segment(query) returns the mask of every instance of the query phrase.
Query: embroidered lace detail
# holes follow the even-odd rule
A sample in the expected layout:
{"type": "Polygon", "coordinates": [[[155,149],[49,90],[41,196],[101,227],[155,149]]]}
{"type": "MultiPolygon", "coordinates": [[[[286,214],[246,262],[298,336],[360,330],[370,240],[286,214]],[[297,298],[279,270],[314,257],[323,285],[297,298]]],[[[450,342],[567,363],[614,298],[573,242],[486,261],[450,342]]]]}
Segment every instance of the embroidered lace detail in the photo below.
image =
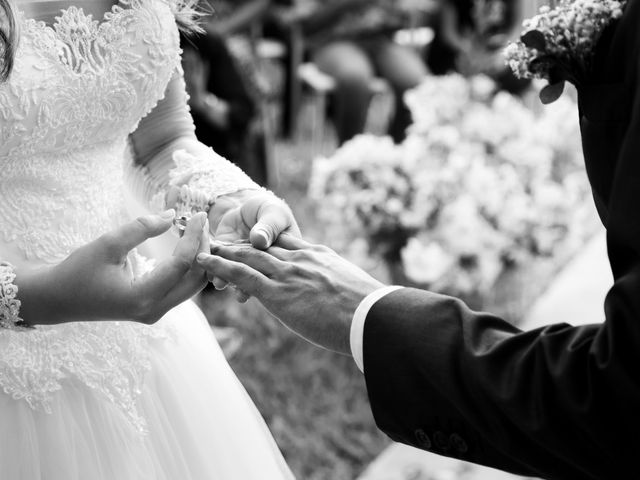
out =
{"type": "Polygon", "coordinates": [[[122,192],[122,162],[123,142],[111,144],[100,144],[80,151],[34,154],[27,160],[11,156],[1,160],[0,181],[0,233],[4,241],[18,247],[28,260],[37,259],[53,264],[67,257],[72,251],[118,225],[123,217],[122,192]]]}
{"type": "Polygon", "coordinates": [[[178,196],[176,204],[168,204],[167,200],[166,189],[160,189],[151,200],[153,210],[160,211],[170,208],[175,208],[178,215],[191,214],[208,210],[218,196],[233,193],[245,189],[259,189],[258,185],[254,182],[239,168],[209,149],[210,155],[202,155],[197,157],[183,150],[176,150],[173,155],[175,166],[169,173],[168,189],[173,187],[178,189],[178,196]]]}
{"type": "Polygon", "coordinates": [[[63,11],[52,27],[31,19],[22,19],[21,39],[16,56],[15,68],[8,82],[0,85],[0,202],[0,239],[15,243],[28,259],[36,258],[49,262],[59,261],[76,248],[112,228],[122,212],[122,162],[126,137],[163,96],[168,80],[179,65],[180,55],[178,34],[170,5],[162,0],[122,0],[98,23],[75,6],[63,11]]]}
{"type": "Polygon", "coordinates": [[[15,329],[23,329],[18,325],[24,321],[19,316],[21,302],[17,299],[18,287],[13,283],[16,276],[12,265],[6,262],[0,262],[0,328],[15,329]]]}
{"type": "MultiPolygon", "coordinates": [[[[122,0],[98,22],[74,7],[62,12],[52,27],[33,20],[20,18],[21,30],[14,70],[9,80],[0,85],[0,245],[4,259],[35,264],[59,261],[75,249],[121,223],[123,218],[122,164],[130,159],[126,149],[127,136],[163,96],[167,84],[180,61],[179,38],[170,4],[162,0],[122,0]]],[[[128,322],[70,323],[21,331],[0,329],[0,387],[15,399],[25,400],[33,409],[51,411],[56,402],[54,393],[71,384],[88,386],[117,406],[136,429],[144,432],[145,422],[135,405],[146,371],[150,368],[149,351],[153,342],[171,338],[171,331],[162,326],[149,327],[128,322]]]]}
{"type": "Polygon", "coordinates": [[[146,422],[136,406],[136,401],[141,392],[145,375],[151,368],[149,350],[151,341],[170,339],[173,335],[170,330],[127,322],[97,322],[68,324],[51,328],[40,327],[26,331],[4,330],[0,332],[0,384],[6,394],[17,400],[25,400],[33,409],[51,413],[54,392],[62,389],[64,384],[78,381],[97,392],[120,409],[133,427],[140,433],[146,433],[146,422]]]}

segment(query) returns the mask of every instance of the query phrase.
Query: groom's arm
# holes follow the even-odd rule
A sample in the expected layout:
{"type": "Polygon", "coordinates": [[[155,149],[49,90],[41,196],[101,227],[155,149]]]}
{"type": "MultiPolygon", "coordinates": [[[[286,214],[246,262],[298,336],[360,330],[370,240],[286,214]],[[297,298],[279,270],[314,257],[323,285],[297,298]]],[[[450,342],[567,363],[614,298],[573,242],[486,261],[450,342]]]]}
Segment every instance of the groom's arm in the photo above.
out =
{"type": "Polygon", "coordinates": [[[581,120],[586,161],[597,204],[608,231],[608,248],[615,281],[604,305],[605,323],[581,327],[559,324],[524,333],[495,316],[470,311],[462,303],[451,298],[417,290],[405,289],[389,294],[374,304],[364,323],[364,370],[373,410],[378,425],[394,439],[435,452],[505,469],[554,478],[625,478],[633,469],[640,446],[640,219],[640,99],[638,92],[640,65],[639,0],[630,0],[623,18],[598,48],[593,77],[580,91],[581,120]]]}
{"type": "MultiPolygon", "coordinates": [[[[401,289],[386,295],[371,307],[364,324],[363,351],[364,369],[372,407],[378,425],[394,439],[439,453],[520,473],[553,478],[619,478],[635,464],[640,428],[640,373],[640,322],[640,268],[638,264],[616,283],[607,300],[608,313],[605,325],[577,327],[561,324],[524,333],[496,316],[470,311],[460,300],[416,289],[401,289]]],[[[199,255],[198,262],[210,273],[232,283],[257,298],[288,327],[315,344],[344,354],[351,351],[349,340],[354,311],[383,285],[323,246],[315,246],[289,236],[281,236],[278,246],[266,252],[239,245],[214,244],[211,255],[199,255]]]]}
{"type": "MultiPolygon", "coordinates": [[[[614,75],[610,92],[621,94],[620,110],[601,115],[592,102],[606,108],[601,96],[581,97],[587,167],[608,231],[609,253],[616,281],[605,302],[605,323],[579,327],[561,324],[524,332],[493,315],[470,311],[460,300],[420,290],[402,289],[388,294],[371,306],[364,323],[363,364],[372,407],[378,425],[394,439],[432,451],[511,471],[560,479],[594,479],[627,478],[636,468],[636,459],[640,446],[640,191],[640,95],[636,95],[640,68],[639,0],[631,1],[604,59],[618,58],[619,63],[597,69],[614,75]]],[[[221,245],[213,249],[216,256],[200,258],[201,265],[254,295],[288,327],[315,343],[340,352],[348,352],[351,318],[361,301],[381,286],[327,249],[284,238],[286,242],[266,253],[245,248],[221,245]]]]}
{"type": "Polygon", "coordinates": [[[637,416],[638,392],[628,391],[622,384],[633,382],[633,377],[627,374],[625,382],[618,384],[628,370],[618,357],[602,358],[609,339],[601,326],[572,327],[563,323],[525,333],[491,314],[473,312],[457,299],[420,290],[402,289],[385,296],[371,308],[364,327],[364,371],[373,412],[378,426],[394,440],[438,453],[518,473],[556,478],[592,478],[585,472],[592,472],[595,478],[607,478],[608,473],[620,471],[619,457],[630,459],[637,448],[637,422],[625,422],[625,416],[637,416]]]}

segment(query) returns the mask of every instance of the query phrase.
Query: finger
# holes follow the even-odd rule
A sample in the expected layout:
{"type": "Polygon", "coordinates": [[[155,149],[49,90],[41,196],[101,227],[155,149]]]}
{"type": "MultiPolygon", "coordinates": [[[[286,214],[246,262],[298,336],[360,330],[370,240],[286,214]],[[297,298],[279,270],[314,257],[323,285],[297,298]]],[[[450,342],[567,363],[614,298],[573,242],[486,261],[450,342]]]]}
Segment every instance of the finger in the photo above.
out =
{"type": "MultiPolygon", "coordinates": [[[[206,252],[205,247],[201,246],[203,237],[202,232],[206,225],[206,215],[200,212],[190,219],[184,234],[177,243],[173,256],[163,261],[150,272],[136,282],[141,294],[147,298],[152,298],[156,299],[160,298],[181,281],[183,276],[191,269],[194,264],[195,258],[199,251],[206,252]]],[[[208,245],[208,238],[205,243],[208,245]]],[[[204,279],[204,272],[202,272],[204,279]]]]}
{"type": "Polygon", "coordinates": [[[129,251],[150,238],[155,237],[167,231],[171,227],[173,218],[175,217],[175,212],[172,208],[158,215],[150,215],[139,217],[135,220],[124,225],[100,237],[97,241],[102,243],[113,259],[118,262],[125,258],[129,251]]]}
{"type": "Polygon", "coordinates": [[[219,277],[213,276],[212,275],[211,282],[216,290],[223,290],[227,288],[228,284],[229,283],[219,277]]]}
{"type": "Polygon", "coordinates": [[[203,270],[198,266],[196,266],[181,278],[169,291],[165,292],[163,296],[158,299],[154,306],[154,310],[158,313],[154,316],[158,317],[163,315],[172,308],[191,298],[203,289],[207,285],[207,280],[203,270]]]}
{"type": "Polygon", "coordinates": [[[211,254],[222,257],[235,262],[243,263],[260,272],[268,276],[284,268],[284,263],[280,260],[269,254],[261,250],[245,245],[221,244],[217,242],[211,242],[211,254]]]}
{"type": "MultiPolygon", "coordinates": [[[[283,202],[275,198],[272,200],[268,200],[260,206],[255,219],[254,224],[250,231],[249,238],[253,246],[260,249],[265,249],[272,245],[281,233],[288,231],[299,234],[299,230],[289,207],[283,202]]],[[[253,222],[246,222],[249,226],[253,222]]]]}
{"type": "MultiPolygon", "coordinates": [[[[202,250],[202,242],[204,233],[207,223],[207,217],[205,212],[199,212],[192,217],[188,222],[183,235],[177,243],[173,253],[173,257],[185,262],[193,263],[198,252],[202,250]]],[[[205,241],[208,246],[208,237],[205,241]]]]}
{"type": "Polygon", "coordinates": [[[236,301],[240,303],[245,303],[252,297],[239,289],[236,289],[235,293],[236,301]]]}
{"type": "Polygon", "coordinates": [[[236,207],[225,212],[220,219],[215,230],[215,239],[224,242],[233,242],[243,235],[246,237],[249,230],[247,226],[243,223],[240,207],[236,207]]]}
{"type": "Polygon", "coordinates": [[[290,234],[286,232],[281,234],[276,241],[277,246],[287,250],[295,250],[308,249],[313,247],[314,245],[304,240],[298,236],[290,234]]]}
{"type": "Polygon", "coordinates": [[[237,218],[240,218],[239,212],[240,206],[237,200],[231,197],[222,196],[217,198],[209,213],[209,218],[214,231],[218,230],[223,220],[228,213],[232,211],[238,212],[237,218]]]}
{"type": "Polygon", "coordinates": [[[196,261],[208,272],[215,272],[215,275],[236,286],[242,291],[252,296],[260,297],[260,292],[269,292],[273,282],[260,272],[253,269],[247,265],[229,260],[215,255],[199,254],[196,261]]]}

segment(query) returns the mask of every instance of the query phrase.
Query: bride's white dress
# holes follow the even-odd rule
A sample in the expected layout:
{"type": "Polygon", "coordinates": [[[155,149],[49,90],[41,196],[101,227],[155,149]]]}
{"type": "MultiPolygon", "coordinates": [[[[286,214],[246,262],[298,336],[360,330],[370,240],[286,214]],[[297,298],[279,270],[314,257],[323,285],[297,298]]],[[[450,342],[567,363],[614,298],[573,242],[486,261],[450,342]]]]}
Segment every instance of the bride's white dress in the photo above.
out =
{"type": "MultiPolygon", "coordinates": [[[[142,480],[288,479],[292,477],[261,417],[226,362],[200,310],[190,301],[172,310],[153,327],[129,322],[72,323],[26,331],[0,330],[0,480],[142,480]]],[[[128,135],[161,98],[179,63],[179,41],[171,5],[163,0],[124,0],[98,23],[72,7],[51,27],[20,16],[20,41],[14,69],[9,81],[0,86],[0,259],[18,267],[59,262],[73,250],[120,224],[125,216],[123,165],[131,164],[132,149],[127,147],[128,135]]],[[[135,268],[148,268],[140,258],[135,268]]]]}

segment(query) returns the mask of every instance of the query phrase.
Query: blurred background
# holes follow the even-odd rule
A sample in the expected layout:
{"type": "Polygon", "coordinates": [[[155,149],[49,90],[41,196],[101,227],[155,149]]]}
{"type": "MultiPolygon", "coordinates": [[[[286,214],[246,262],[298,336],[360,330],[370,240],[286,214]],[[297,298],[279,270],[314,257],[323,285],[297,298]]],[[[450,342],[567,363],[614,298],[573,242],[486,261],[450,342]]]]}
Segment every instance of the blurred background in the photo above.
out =
{"type": "MultiPolygon", "coordinates": [[[[540,84],[515,78],[505,64],[501,50],[519,36],[523,19],[534,14],[542,3],[536,0],[206,0],[205,34],[182,38],[184,72],[198,138],[244,169],[252,178],[286,200],[294,210],[306,238],[329,245],[385,282],[422,287],[463,297],[473,308],[493,310],[523,328],[566,319],[568,315],[585,322],[600,321],[601,305],[609,280],[604,244],[583,169],[575,94],[569,91],[553,105],[543,107],[537,97],[540,84]]],[[[284,329],[254,300],[238,305],[230,292],[208,289],[198,298],[234,369],[260,409],[297,478],[313,480],[429,480],[517,478],[501,473],[394,444],[376,429],[368,404],[364,379],[351,359],[315,348],[284,329]]]]}

